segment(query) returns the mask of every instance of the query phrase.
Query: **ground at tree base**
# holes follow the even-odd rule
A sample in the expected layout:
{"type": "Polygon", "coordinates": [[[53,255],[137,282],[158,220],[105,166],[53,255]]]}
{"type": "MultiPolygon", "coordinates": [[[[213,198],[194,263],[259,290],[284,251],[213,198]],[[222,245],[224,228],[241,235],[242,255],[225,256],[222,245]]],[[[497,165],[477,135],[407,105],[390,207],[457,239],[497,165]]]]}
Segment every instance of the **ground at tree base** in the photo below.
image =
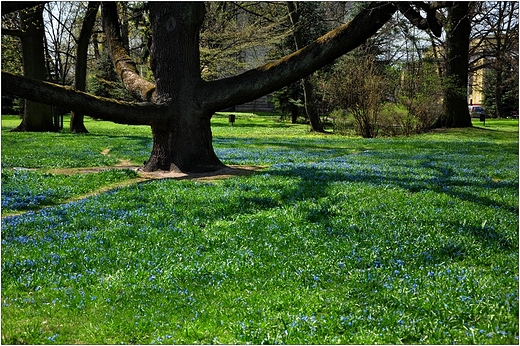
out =
{"type": "Polygon", "coordinates": [[[198,173],[183,173],[171,171],[158,170],[151,172],[147,172],[143,171],[141,166],[133,166],[130,162],[122,161],[117,166],[108,166],[98,167],[55,169],[49,170],[49,173],[58,174],[78,174],[95,173],[112,169],[130,169],[136,172],[144,180],[166,179],[189,180],[205,180],[224,179],[236,176],[243,176],[252,174],[265,168],[262,166],[249,166],[235,165],[225,166],[217,171],[198,173]]]}

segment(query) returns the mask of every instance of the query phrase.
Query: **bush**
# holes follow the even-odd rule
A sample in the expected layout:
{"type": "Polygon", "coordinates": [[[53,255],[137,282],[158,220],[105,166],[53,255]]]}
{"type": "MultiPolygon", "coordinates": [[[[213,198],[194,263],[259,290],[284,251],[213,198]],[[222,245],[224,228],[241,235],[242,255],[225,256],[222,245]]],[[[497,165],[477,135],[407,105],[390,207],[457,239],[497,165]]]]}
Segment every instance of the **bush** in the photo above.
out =
{"type": "Polygon", "coordinates": [[[394,103],[385,104],[382,110],[379,122],[380,133],[385,136],[409,135],[409,129],[413,126],[415,122],[413,118],[414,117],[410,117],[406,109],[401,105],[394,103]]]}
{"type": "Polygon", "coordinates": [[[438,74],[433,63],[424,62],[420,62],[415,64],[411,64],[405,67],[402,72],[401,82],[397,90],[397,98],[399,103],[407,110],[408,114],[396,117],[397,123],[402,126],[404,134],[408,135],[416,133],[420,133],[432,127],[436,121],[442,114],[442,104],[443,90],[441,77],[438,74]]]}
{"type": "Polygon", "coordinates": [[[354,131],[354,126],[353,119],[348,118],[348,114],[345,110],[337,109],[333,111],[328,115],[333,119],[334,128],[334,132],[343,135],[351,135],[354,131]]]}
{"type": "MultiPolygon", "coordinates": [[[[388,85],[382,66],[378,63],[373,55],[359,54],[346,56],[338,61],[335,65],[325,82],[318,84],[324,101],[328,102],[336,109],[341,109],[353,116],[356,133],[365,138],[373,138],[377,136],[378,132],[378,119],[386,92],[388,85]]],[[[341,122],[342,117],[339,117],[341,122]]]]}

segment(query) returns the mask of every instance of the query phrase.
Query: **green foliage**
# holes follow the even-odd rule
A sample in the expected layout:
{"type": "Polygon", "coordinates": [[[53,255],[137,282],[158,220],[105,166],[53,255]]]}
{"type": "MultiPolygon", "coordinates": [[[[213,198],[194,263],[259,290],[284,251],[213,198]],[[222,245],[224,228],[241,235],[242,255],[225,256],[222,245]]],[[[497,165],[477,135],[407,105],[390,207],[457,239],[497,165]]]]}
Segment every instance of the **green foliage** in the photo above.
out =
{"type": "Polygon", "coordinates": [[[129,101],[133,101],[133,99],[126,89],[125,89],[115,71],[107,51],[101,51],[99,61],[97,61],[94,67],[94,71],[87,76],[87,91],[97,96],[117,99],[129,101]]]}
{"type": "Polygon", "coordinates": [[[379,129],[378,125],[378,120],[388,85],[383,71],[373,56],[364,53],[358,50],[355,54],[350,54],[338,60],[333,69],[326,77],[327,81],[321,85],[321,92],[324,96],[325,100],[331,104],[337,109],[342,109],[353,116],[355,123],[356,132],[365,138],[373,138],[377,136],[379,129]]]}
{"type": "MultiPolygon", "coordinates": [[[[408,137],[368,139],[309,133],[307,126],[276,122],[278,115],[237,114],[235,126],[228,125],[226,114],[217,114],[213,120],[214,143],[218,156],[227,163],[266,166],[255,175],[211,181],[161,180],[121,187],[83,199],[2,219],[2,343],[175,344],[214,343],[237,344],[373,344],[377,343],[450,344],[518,344],[518,122],[514,120],[491,120],[482,127],[437,132],[408,137]]],[[[15,143],[28,166],[55,164],[51,148],[61,142],[62,157],[75,156],[79,139],[84,149],[96,152],[108,147],[114,161],[129,156],[140,159],[143,144],[150,142],[149,129],[88,121],[90,135],[72,136],[64,133],[38,137],[46,149],[25,153],[32,145],[23,134],[6,132],[10,127],[3,124],[2,159],[4,163],[6,143],[15,143]],[[124,151],[116,148],[127,142],[124,151]]],[[[15,191],[15,178],[20,190],[31,193],[48,189],[67,198],[81,191],[63,193],[65,187],[84,185],[95,190],[133,177],[128,171],[69,177],[28,172],[15,173],[2,168],[2,201],[7,191],[15,191]]]]}
{"type": "Polygon", "coordinates": [[[516,111],[518,115],[519,96],[518,75],[512,71],[512,73],[508,72],[502,75],[502,82],[499,88],[500,101],[502,104],[502,109],[497,112],[497,90],[496,92],[497,84],[497,70],[490,69],[485,71],[484,76],[485,80],[484,84],[485,86],[483,90],[484,96],[484,101],[483,105],[488,115],[493,117],[500,113],[503,117],[507,117],[511,115],[511,111],[516,111]]]}
{"type": "MultiPolygon", "coordinates": [[[[1,41],[2,53],[1,66],[3,71],[7,71],[13,73],[19,74],[23,74],[23,69],[21,47],[21,42],[19,38],[14,36],[6,35],[2,35],[1,41]]],[[[10,14],[2,17],[2,24],[7,27],[11,25],[14,30],[16,23],[19,19],[16,14],[10,14]]]]}
{"type": "Polygon", "coordinates": [[[272,93],[271,101],[274,105],[276,110],[282,113],[282,119],[291,118],[301,116],[305,116],[303,100],[303,90],[299,81],[288,86],[282,88],[272,93]]]}
{"type": "Polygon", "coordinates": [[[391,120],[400,127],[404,135],[417,134],[425,131],[431,128],[442,113],[443,84],[447,84],[446,80],[442,80],[437,71],[437,66],[433,63],[424,60],[417,63],[410,64],[401,71],[401,81],[396,92],[399,104],[403,105],[407,111],[407,113],[396,112],[392,113],[391,120]]]}

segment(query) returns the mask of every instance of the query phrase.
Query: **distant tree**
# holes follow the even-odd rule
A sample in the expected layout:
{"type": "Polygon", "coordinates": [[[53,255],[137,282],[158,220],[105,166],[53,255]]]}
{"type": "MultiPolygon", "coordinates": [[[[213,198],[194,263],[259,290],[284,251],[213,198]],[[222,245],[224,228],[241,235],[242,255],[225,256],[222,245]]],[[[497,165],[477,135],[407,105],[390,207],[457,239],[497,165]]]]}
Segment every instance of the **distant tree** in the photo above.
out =
{"type": "Polygon", "coordinates": [[[500,72],[494,69],[488,69],[484,71],[484,86],[482,91],[484,95],[484,100],[483,105],[486,111],[490,116],[499,117],[509,117],[514,111],[518,116],[519,98],[519,75],[518,64],[507,65],[504,61],[502,64],[502,69],[500,72]],[[500,80],[501,87],[497,88],[498,80],[500,80]]]}
{"type": "Polygon", "coordinates": [[[497,117],[502,117],[506,115],[506,110],[518,109],[518,43],[519,39],[518,2],[514,1],[506,1],[502,2],[477,2],[472,19],[472,31],[470,51],[470,71],[475,72],[479,70],[485,70],[484,91],[485,96],[484,105],[489,113],[497,117]]]}
{"type": "MultiPolygon", "coordinates": [[[[100,3],[98,2],[89,2],[86,14],[83,21],[79,37],[77,41],[77,49],[75,63],[74,87],[76,90],[85,91],[86,87],[87,71],[87,59],[88,47],[92,31],[95,24],[96,17],[100,3]]],[[[72,110],[70,120],[70,131],[74,133],[87,133],[88,131],[84,124],[84,115],[73,111],[72,110]]]]}
{"type": "Polygon", "coordinates": [[[446,32],[445,53],[446,58],[445,67],[444,109],[443,113],[436,123],[436,127],[471,127],[472,125],[467,103],[468,79],[469,57],[469,48],[471,27],[470,16],[470,11],[474,4],[473,2],[454,2],[452,6],[447,9],[448,13],[447,20],[445,27],[446,32]]]}
{"type": "MultiPolygon", "coordinates": [[[[21,41],[23,68],[24,76],[41,81],[47,79],[47,73],[45,65],[44,50],[43,5],[39,5],[31,8],[20,10],[20,26],[19,30],[2,31],[6,33],[19,37],[21,41]]],[[[24,108],[23,118],[21,124],[13,130],[23,132],[27,131],[38,132],[55,131],[51,108],[49,105],[32,101],[26,98],[24,108]]]]}
{"type": "Polygon", "coordinates": [[[49,81],[63,85],[71,85],[74,78],[75,53],[77,44],[76,24],[82,13],[82,4],[77,2],[50,2],[46,4],[44,12],[45,44],[45,48],[46,64],[49,76],[49,81]]]}

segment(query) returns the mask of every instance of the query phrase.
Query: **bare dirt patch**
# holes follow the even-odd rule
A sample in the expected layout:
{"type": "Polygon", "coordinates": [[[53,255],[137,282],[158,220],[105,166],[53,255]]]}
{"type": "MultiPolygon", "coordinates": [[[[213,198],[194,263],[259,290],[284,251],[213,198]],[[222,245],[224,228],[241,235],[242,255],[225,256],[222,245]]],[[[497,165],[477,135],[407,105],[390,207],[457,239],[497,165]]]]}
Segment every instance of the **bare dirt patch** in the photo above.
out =
{"type": "Polygon", "coordinates": [[[64,168],[47,170],[49,173],[56,174],[64,174],[68,175],[79,174],[97,173],[108,170],[119,169],[129,169],[135,171],[142,180],[168,179],[187,180],[210,180],[230,178],[236,176],[243,176],[252,174],[265,168],[261,166],[227,166],[219,170],[213,172],[197,173],[183,173],[167,171],[162,171],[146,172],[142,171],[140,166],[131,165],[133,164],[128,161],[121,161],[120,163],[114,166],[91,167],[73,168],[64,168]]]}
{"type": "Polygon", "coordinates": [[[142,177],[152,179],[164,179],[171,178],[169,179],[188,180],[205,180],[224,179],[236,176],[243,176],[252,174],[265,168],[260,166],[228,166],[214,172],[196,173],[182,173],[167,171],[144,172],[139,170],[136,172],[142,177]]]}

